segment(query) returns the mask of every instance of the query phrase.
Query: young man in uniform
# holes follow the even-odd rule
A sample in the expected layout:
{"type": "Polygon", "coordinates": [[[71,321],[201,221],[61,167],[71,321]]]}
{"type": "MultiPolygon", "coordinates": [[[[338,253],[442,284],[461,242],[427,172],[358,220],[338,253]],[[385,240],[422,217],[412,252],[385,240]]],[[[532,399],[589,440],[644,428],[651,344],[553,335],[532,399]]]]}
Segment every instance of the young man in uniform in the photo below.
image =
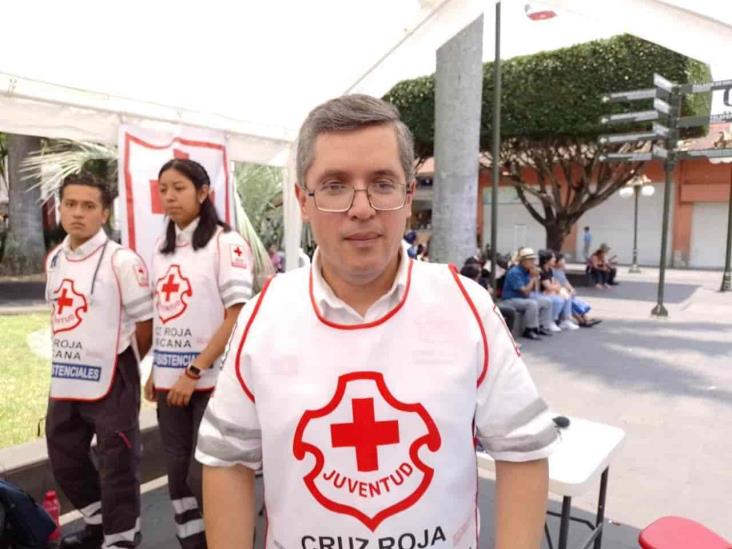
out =
{"type": "Polygon", "coordinates": [[[61,549],[130,548],[140,544],[140,442],[138,416],[140,401],[140,385],[138,361],[150,348],[153,310],[146,265],[135,253],[110,240],[103,228],[110,214],[111,196],[107,186],[88,173],[66,177],[60,191],[60,221],[68,235],[60,245],[49,254],[46,264],[47,277],[46,296],[52,306],[53,355],[51,388],[46,421],[47,448],[55,479],[70,501],[83,514],[85,529],[62,538],[61,549]],[[90,446],[94,434],[96,438],[95,462],[91,457],[90,446]]]}
{"type": "Polygon", "coordinates": [[[477,548],[479,532],[475,436],[497,461],[497,549],[537,549],[541,538],[548,483],[546,458],[557,437],[551,419],[494,304],[483,288],[444,265],[409,260],[401,240],[410,212],[414,185],[412,136],[393,106],[369,96],[353,95],[334,99],[312,110],[300,131],[297,156],[298,196],[304,220],[311,225],[318,247],[312,267],[279,275],[242,309],[218,383],[199,430],[197,458],[204,463],[205,522],[209,545],[218,549],[251,548],[254,520],[254,470],[263,467],[267,523],[266,549],[477,548]]]}

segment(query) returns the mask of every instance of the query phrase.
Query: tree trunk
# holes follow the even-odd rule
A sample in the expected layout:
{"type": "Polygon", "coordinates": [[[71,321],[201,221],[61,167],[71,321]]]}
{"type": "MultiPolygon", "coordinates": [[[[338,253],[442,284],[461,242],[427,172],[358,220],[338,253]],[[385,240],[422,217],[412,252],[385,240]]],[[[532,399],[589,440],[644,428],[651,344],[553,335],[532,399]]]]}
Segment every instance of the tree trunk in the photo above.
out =
{"type": "Polygon", "coordinates": [[[547,248],[556,252],[560,252],[563,246],[564,239],[571,231],[573,223],[562,219],[557,219],[545,226],[546,232],[546,244],[547,248]]]}
{"type": "Polygon", "coordinates": [[[32,152],[40,150],[42,141],[37,137],[7,134],[9,189],[9,227],[2,264],[0,270],[4,274],[19,275],[43,272],[43,263],[46,252],[45,248],[41,206],[40,205],[40,188],[36,186],[40,181],[36,177],[25,178],[20,171],[22,161],[32,152]]]}
{"type": "Polygon", "coordinates": [[[437,50],[437,63],[435,101],[435,177],[432,222],[433,228],[430,246],[430,258],[436,261],[461,265],[464,259],[475,254],[477,243],[477,207],[478,163],[482,91],[482,38],[483,20],[481,16],[437,50]]]}

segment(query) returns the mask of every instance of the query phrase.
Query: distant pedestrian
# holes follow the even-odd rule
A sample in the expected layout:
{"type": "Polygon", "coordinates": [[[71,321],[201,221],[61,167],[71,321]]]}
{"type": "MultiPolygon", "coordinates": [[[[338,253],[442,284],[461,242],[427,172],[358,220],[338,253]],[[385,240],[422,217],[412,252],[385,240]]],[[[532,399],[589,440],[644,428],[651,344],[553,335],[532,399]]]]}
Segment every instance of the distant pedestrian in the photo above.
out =
{"type": "Polygon", "coordinates": [[[590,254],[591,245],[592,241],[592,237],[589,226],[584,226],[583,243],[583,251],[584,261],[588,261],[590,254]]]}
{"type": "Polygon", "coordinates": [[[273,244],[269,246],[268,251],[272,265],[276,272],[280,273],[285,272],[285,254],[279,248],[277,244],[273,244]]]}

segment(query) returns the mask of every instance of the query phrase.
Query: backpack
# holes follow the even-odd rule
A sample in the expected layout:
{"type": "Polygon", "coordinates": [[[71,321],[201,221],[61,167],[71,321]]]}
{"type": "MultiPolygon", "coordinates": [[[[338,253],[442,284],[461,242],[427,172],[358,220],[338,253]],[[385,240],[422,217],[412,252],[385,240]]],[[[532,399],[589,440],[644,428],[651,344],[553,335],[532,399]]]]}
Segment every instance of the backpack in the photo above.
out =
{"type": "Polygon", "coordinates": [[[49,536],[56,530],[56,525],[53,520],[43,508],[35,502],[33,498],[21,489],[6,481],[0,479],[0,517],[5,517],[0,524],[0,548],[19,549],[39,549],[47,547],[49,536]]]}

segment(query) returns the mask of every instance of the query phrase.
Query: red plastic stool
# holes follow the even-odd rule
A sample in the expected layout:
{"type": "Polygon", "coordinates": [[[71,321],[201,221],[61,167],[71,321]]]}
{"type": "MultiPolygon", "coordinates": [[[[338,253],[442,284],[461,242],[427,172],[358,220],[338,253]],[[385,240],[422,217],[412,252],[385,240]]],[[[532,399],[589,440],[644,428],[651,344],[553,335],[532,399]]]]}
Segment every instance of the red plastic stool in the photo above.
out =
{"type": "Polygon", "coordinates": [[[644,529],[639,536],[640,546],[644,549],[732,549],[732,543],[719,536],[704,526],[692,520],[680,517],[669,516],[660,518],[644,529]]]}

